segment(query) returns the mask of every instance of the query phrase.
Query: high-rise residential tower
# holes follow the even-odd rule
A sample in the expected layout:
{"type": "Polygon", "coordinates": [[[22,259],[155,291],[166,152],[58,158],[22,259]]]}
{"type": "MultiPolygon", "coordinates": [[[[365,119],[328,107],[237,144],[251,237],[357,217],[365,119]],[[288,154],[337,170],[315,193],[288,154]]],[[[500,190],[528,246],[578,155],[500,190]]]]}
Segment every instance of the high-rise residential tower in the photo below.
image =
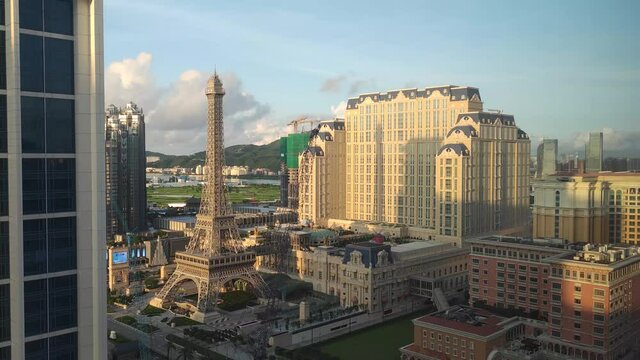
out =
{"type": "Polygon", "coordinates": [[[131,101],[122,108],[111,105],[106,109],[106,159],[105,163],[106,181],[106,228],[107,240],[112,240],[116,234],[146,230],[146,184],[145,127],[143,110],[131,101]]]}
{"type": "Polygon", "coordinates": [[[598,132],[596,133],[590,133],[588,141],[585,148],[586,167],[585,171],[588,173],[598,172],[602,171],[603,159],[603,132],[598,132]]]}
{"type": "Polygon", "coordinates": [[[555,174],[557,170],[558,146],[558,139],[544,139],[538,146],[537,151],[537,166],[536,177],[540,177],[555,174]]]}
{"type": "Polygon", "coordinates": [[[102,0],[1,0],[0,5],[0,359],[106,359],[106,292],[104,166],[104,133],[102,0]]]}

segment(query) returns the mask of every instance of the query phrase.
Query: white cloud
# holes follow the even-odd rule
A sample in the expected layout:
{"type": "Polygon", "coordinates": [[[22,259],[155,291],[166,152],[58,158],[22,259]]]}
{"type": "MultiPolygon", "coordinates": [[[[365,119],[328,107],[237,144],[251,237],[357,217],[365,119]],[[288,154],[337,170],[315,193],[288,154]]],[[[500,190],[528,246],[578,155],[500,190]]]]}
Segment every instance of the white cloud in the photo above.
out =
{"type": "MultiPolygon", "coordinates": [[[[141,53],[135,58],[129,58],[110,64],[107,70],[105,81],[106,103],[122,106],[129,101],[134,101],[145,110],[147,149],[170,154],[187,154],[204,150],[206,139],[206,99],[204,91],[209,74],[194,70],[184,71],[175,82],[166,87],[159,87],[151,70],[152,54],[141,53]]],[[[260,144],[269,143],[287,132],[284,120],[279,122],[274,119],[269,105],[259,101],[249,92],[243,88],[242,82],[234,73],[225,73],[221,75],[226,92],[224,103],[225,127],[225,145],[255,143],[260,144]]]]}
{"type": "Polygon", "coordinates": [[[331,112],[334,118],[335,117],[340,118],[344,118],[347,102],[343,100],[335,106],[331,106],[331,112]]]}
{"type": "MultiPolygon", "coordinates": [[[[640,155],[640,142],[636,139],[640,138],[640,130],[629,130],[623,131],[616,129],[606,127],[600,130],[595,130],[603,133],[603,141],[605,156],[634,156],[636,157],[640,155]]],[[[572,138],[565,141],[560,141],[561,150],[571,152],[583,152],[589,137],[589,132],[584,131],[573,134],[572,138]],[[569,144],[569,147],[563,149],[562,143],[569,144]]]]}

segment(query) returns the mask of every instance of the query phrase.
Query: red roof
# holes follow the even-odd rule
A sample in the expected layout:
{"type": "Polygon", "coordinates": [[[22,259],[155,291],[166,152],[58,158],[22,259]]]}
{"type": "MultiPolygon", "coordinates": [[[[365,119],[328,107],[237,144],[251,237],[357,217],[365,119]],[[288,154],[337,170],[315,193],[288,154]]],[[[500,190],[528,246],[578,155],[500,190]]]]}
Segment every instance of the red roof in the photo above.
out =
{"type": "Polygon", "coordinates": [[[500,331],[503,327],[497,324],[505,320],[505,318],[497,316],[484,310],[474,308],[475,315],[483,317],[486,319],[480,320],[480,325],[475,325],[459,321],[453,318],[451,319],[444,318],[444,312],[439,312],[427,315],[415,320],[420,323],[432,324],[465,332],[481,336],[488,336],[500,331]]]}

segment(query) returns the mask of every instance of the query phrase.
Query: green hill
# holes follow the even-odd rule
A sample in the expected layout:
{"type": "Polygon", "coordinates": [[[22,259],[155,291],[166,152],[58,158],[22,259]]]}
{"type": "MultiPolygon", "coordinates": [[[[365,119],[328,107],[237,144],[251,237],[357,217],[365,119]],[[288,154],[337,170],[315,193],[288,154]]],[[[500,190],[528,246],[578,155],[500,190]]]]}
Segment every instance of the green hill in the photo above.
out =
{"type": "MultiPolygon", "coordinates": [[[[259,168],[266,168],[275,171],[279,171],[280,156],[279,139],[269,144],[263,145],[236,145],[225,148],[225,161],[227,165],[247,166],[252,169],[259,168]]],[[[148,151],[146,153],[147,157],[151,156],[160,157],[158,161],[151,163],[146,166],[162,168],[181,167],[193,168],[204,163],[205,156],[205,152],[200,152],[190,155],[168,155],[156,152],[148,151]]]]}

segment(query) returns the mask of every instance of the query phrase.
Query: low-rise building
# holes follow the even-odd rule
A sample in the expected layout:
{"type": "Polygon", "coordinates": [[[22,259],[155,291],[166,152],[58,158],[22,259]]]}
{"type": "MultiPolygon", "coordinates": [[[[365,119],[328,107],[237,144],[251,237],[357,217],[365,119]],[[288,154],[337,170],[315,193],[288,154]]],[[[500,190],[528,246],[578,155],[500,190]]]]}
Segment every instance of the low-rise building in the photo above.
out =
{"type": "MultiPolygon", "coordinates": [[[[528,349],[522,346],[523,351],[513,351],[517,357],[498,356],[501,349],[505,349],[510,342],[527,337],[532,338],[544,329],[544,323],[534,321],[517,317],[507,318],[501,317],[484,310],[466,307],[456,306],[446,310],[436,312],[413,320],[414,330],[414,342],[401,348],[401,360],[441,360],[453,359],[474,360],[497,359],[527,359],[527,353],[532,353],[539,350],[534,341],[528,341],[530,345],[528,349]]],[[[515,350],[512,345],[508,347],[515,350]]]]}
{"type": "MultiPolygon", "coordinates": [[[[290,276],[309,282],[313,285],[314,290],[339,297],[342,306],[350,306],[364,304],[370,312],[392,313],[410,311],[426,300],[431,300],[435,289],[439,289],[445,297],[452,299],[462,297],[466,291],[468,282],[467,257],[468,251],[448,244],[434,241],[422,241],[398,245],[376,242],[363,242],[347,245],[343,248],[328,246],[320,246],[307,249],[291,250],[287,271],[290,276]]],[[[258,259],[257,266],[270,271],[270,264],[258,259]]]]}

